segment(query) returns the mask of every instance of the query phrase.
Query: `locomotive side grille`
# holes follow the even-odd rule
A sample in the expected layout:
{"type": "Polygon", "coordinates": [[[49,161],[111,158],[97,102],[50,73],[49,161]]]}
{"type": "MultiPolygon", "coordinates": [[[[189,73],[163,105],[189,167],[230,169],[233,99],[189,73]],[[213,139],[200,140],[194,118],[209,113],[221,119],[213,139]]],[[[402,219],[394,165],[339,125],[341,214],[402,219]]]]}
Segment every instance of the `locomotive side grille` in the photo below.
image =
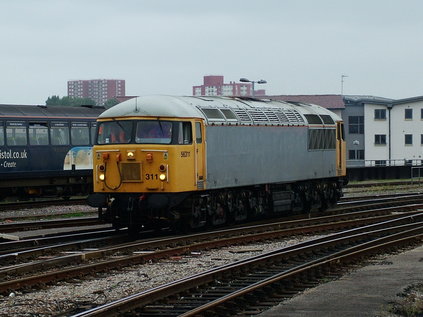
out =
{"type": "Polygon", "coordinates": [[[245,110],[241,109],[233,109],[233,110],[236,114],[242,123],[243,122],[250,122],[251,120],[250,116],[249,115],[245,110]]]}
{"type": "Polygon", "coordinates": [[[303,118],[297,110],[291,110],[295,115],[298,121],[298,122],[303,123],[305,122],[303,118]]]}
{"type": "Polygon", "coordinates": [[[267,122],[268,120],[266,116],[263,112],[256,110],[249,110],[248,112],[252,118],[254,122],[267,122]]]}
{"type": "Polygon", "coordinates": [[[121,163],[121,173],[122,181],[141,181],[141,164],[139,163],[121,163]]]}
{"type": "Polygon", "coordinates": [[[303,123],[304,121],[300,114],[297,111],[293,110],[288,110],[284,113],[286,114],[288,118],[290,123],[303,123]]]}
{"type": "Polygon", "coordinates": [[[280,123],[280,121],[277,115],[274,111],[270,110],[265,110],[264,112],[267,117],[269,121],[269,122],[274,123],[280,123]]]}
{"type": "Polygon", "coordinates": [[[289,123],[289,120],[287,116],[282,112],[277,112],[276,114],[279,119],[281,123],[289,123]]]}

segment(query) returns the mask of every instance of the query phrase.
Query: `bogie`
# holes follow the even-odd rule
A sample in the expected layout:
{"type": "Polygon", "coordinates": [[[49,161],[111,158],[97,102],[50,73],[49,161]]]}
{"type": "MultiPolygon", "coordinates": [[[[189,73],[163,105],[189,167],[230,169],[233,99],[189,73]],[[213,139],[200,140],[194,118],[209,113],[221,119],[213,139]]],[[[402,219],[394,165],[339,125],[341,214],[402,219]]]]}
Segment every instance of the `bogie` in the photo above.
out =
{"type": "Polygon", "coordinates": [[[155,229],[165,227],[170,227],[180,231],[188,231],[221,226],[248,221],[273,217],[278,217],[295,213],[307,213],[311,211],[323,211],[332,206],[341,194],[341,187],[334,181],[324,181],[320,182],[291,184],[275,186],[260,186],[252,188],[232,189],[227,189],[220,191],[211,191],[201,194],[196,193],[186,194],[184,198],[176,199],[163,195],[163,199],[168,202],[178,202],[176,205],[172,203],[157,209],[157,202],[160,198],[159,194],[154,199],[149,199],[148,195],[130,194],[123,194],[115,197],[109,201],[107,210],[102,216],[111,220],[115,228],[128,227],[132,234],[145,229],[155,229]],[[154,202],[153,206],[150,202],[154,202]]]}

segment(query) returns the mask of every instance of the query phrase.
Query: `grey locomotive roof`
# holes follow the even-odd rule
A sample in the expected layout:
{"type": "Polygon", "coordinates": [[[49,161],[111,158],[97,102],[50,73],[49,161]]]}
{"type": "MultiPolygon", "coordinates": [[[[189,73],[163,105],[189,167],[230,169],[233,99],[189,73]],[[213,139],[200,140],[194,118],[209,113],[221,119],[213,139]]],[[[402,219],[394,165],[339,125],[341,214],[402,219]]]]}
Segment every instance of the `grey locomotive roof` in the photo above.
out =
{"type": "Polygon", "coordinates": [[[242,98],[234,97],[216,97],[206,96],[202,97],[155,95],[134,98],[121,103],[107,110],[100,115],[99,118],[122,117],[146,116],[172,118],[176,117],[185,118],[202,118],[206,120],[208,124],[253,124],[284,125],[288,124],[301,125],[307,124],[307,115],[319,115],[330,116],[334,122],[341,120],[336,114],[320,106],[298,102],[292,103],[281,101],[274,101],[263,99],[242,98]]]}

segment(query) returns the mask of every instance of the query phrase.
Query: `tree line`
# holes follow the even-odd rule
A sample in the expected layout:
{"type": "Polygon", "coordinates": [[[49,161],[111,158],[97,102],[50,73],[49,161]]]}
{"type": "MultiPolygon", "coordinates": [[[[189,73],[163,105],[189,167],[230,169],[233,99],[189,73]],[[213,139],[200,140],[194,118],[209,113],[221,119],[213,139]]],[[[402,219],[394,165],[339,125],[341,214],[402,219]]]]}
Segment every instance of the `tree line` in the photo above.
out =
{"type": "MultiPolygon", "coordinates": [[[[93,99],[89,98],[83,98],[64,96],[65,97],[60,97],[56,95],[47,98],[46,103],[46,105],[51,106],[97,106],[95,101],[93,99]]],[[[108,100],[104,103],[105,108],[109,108],[119,103],[116,99],[113,98],[108,100]]]]}

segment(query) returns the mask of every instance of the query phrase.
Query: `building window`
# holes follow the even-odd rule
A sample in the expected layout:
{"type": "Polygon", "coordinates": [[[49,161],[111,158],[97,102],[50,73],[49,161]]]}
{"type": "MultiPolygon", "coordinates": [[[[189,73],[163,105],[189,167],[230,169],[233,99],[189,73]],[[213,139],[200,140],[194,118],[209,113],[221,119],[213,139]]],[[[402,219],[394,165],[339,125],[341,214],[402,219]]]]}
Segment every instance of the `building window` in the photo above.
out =
{"type": "Polygon", "coordinates": [[[423,145],[423,134],[421,134],[421,145],[423,145]]]}
{"type": "Polygon", "coordinates": [[[382,134],[378,135],[375,135],[375,145],[386,145],[386,135],[382,134]]]}
{"type": "Polygon", "coordinates": [[[405,134],[405,145],[412,145],[413,141],[412,140],[412,134],[405,134]]]}
{"type": "Polygon", "coordinates": [[[377,120],[386,120],[386,109],[375,109],[374,114],[374,119],[377,120]]]}
{"type": "Polygon", "coordinates": [[[412,120],[413,116],[413,109],[405,109],[405,119],[408,120],[412,120]]]}
{"type": "Polygon", "coordinates": [[[349,160],[364,160],[364,150],[349,150],[349,160]]]}
{"type": "Polygon", "coordinates": [[[375,160],[375,166],[386,166],[386,160],[375,160]]]}
{"type": "Polygon", "coordinates": [[[421,119],[423,119],[423,107],[421,110],[421,119]]]}
{"type": "Polygon", "coordinates": [[[348,117],[349,127],[349,134],[364,134],[364,116],[350,116],[348,117]]]}

